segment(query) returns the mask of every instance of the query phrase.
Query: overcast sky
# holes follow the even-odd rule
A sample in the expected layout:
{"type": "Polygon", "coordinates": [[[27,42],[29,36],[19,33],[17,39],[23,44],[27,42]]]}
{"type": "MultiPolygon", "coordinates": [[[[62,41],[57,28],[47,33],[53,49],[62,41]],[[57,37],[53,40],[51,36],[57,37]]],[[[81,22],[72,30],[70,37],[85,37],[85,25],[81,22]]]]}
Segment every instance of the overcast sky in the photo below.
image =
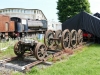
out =
{"type": "MultiPolygon", "coordinates": [[[[50,20],[58,21],[57,17],[58,19],[56,12],[57,14],[56,6],[57,8],[57,3],[55,3],[59,0],[1,0],[0,3],[0,9],[7,8],[23,8],[34,9],[38,9],[42,10],[45,15],[49,21],[50,20]]],[[[92,12],[92,13],[99,12],[100,12],[100,0],[89,0],[90,4],[91,7],[90,8],[92,12]]]]}

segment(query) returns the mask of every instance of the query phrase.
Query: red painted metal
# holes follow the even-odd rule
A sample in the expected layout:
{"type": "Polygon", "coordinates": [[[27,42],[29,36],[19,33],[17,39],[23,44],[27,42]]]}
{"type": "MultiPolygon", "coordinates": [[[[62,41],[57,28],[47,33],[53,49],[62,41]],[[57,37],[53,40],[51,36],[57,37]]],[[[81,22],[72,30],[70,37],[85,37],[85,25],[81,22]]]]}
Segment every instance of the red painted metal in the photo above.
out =
{"type": "Polygon", "coordinates": [[[0,32],[10,32],[15,31],[14,22],[15,21],[10,21],[10,17],[5,15],[0,15],[0,32]]]}
{"type": "Polygon", "coordinates": [[[10,21],[9,30],[9,32],[15,31],[15,28],[14,21],[10,21]]]}
{"type": "Polygon", "coordinates": [[[92,37],[93,35],[89,33],[83,33],[83,37],[92,37]]]}

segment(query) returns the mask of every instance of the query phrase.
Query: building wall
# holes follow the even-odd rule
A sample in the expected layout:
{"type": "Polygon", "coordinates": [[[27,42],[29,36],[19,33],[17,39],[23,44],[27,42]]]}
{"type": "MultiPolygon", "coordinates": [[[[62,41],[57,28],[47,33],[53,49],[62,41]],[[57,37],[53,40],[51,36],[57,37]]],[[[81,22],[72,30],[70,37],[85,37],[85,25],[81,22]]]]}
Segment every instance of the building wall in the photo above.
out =
{"type": "Polygon", "coordinates": [[[7,16],[14,17],[27,18],[32,19],[36,19],[43,20],[47,20],[45,16],[41,10],[37,9],[29,9],[15,8],[5,8],[7,9],[2,9],[0,10],[0,14],[9,15],[7,16]]]}
{"type": "Polygon", "coordinates": [[[62,24],[59,22],[52,21],[48,21],[48,30],[54,30],[52,31],[62,30],[62,24]]]}

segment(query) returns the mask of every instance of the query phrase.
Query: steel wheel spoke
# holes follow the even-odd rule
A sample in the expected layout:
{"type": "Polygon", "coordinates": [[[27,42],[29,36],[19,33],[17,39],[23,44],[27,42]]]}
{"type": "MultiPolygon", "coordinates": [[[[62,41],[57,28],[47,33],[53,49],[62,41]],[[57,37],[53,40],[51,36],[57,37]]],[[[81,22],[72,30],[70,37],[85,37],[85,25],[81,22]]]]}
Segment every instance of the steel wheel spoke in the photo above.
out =
{"type": "Polygon", "coordinates": [[[23,47],[22,46],[20,41],[18,42],[14,45],[14,53],[18,56],[22,56],[24,53],[25,52],[23,47]]]}
{"type": "Polygon", "coordinates": [[[66,49],[70,47],[70,33],[68,29],[67,29],[63,31],[62,36],[63,37],[61,37],[63,41],[62,42],[62,46],[65,50],[66,49]]]}
{"type": "Polygon", "coordinates": [[[71,33],[71,45],[74,49],[76,47],[77,43],[77,34],[76,30],[72,30],[71,33]]]}
{"type": "Polygon", "coordinates": [[[45,45],[40,43],[38,44],[37,45],[35,49],[35,55],[38,60],[43,60],[44,59],[46,55],[45,52],[47,52],[46,49],[45,45]]]}
{"type": "Polygon", "coordinates": [[[44,42],[48,49],[49,47],[50,49],[50,45],[51,47],[54,43],[54,41],[50,39],[54,38],[54,34],[53,31],[49,30],[47,31],[46,31],[44,39],[44,42]]]}
{"type": "MultiPolygon", "coordinates": [[[[60,46],[61,42],[61,38],[62,32],[61,30],[57,30],[55,33],[55,38],[59,38],[59,40],[56,40],[56,45],[59,46],[60,46]]],[[[57,46],[57,48],[58,48],[58,47],[57,46]]]]}
{"type": "Polygon", "coordinates": [[[75,35],[71,40],[72,41],[76,41],[75,35]]]}
{"type": "Polygon", "coordinates": [[[78,32],[78,44],[82,44],[83,40],[83,33],[81,29],[79,29],[78,32]]]}
{"type": "Polygon", "coordinates": [[[66,38],[66,42],[68,42],[69,38],[67,36],[66,38]]]}

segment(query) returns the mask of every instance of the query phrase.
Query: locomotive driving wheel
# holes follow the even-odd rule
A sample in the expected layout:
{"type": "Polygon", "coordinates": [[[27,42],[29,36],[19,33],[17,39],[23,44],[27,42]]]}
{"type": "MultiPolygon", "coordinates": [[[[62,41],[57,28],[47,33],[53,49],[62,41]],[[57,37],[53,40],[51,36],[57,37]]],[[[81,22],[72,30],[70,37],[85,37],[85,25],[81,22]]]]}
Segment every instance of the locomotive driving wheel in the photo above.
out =
{"type": "Polygon", "coordinates": [[[35,56],[37,60],[44,60],[47,56],[47,49],[44,44],[39,43],[36,45],[35,52],[35,56]]]}
{"type": "Polygon", "coordinates": [[[47,48],[52,48],[55,42],[54,43],[53,37],[54,39],[54,34],[52,30],[47,30],[49,31],[46,31],[44,38],[44,42],[47,48]]]}
{"type": "Polygon", "coordinates": [[[83,39],[83,32],[80,28],[78,31],[78,44],[81,45],[82,45],[83,39]]]}
{"type": "Polygon", "coordinates": [[[66,30],[64,30],[62,34],[61,41],[62,48],[66,50],[67,49],[70,47],[70,32],[67,28],[66,30]]]}
{"type": "Polygon", "coordinates": [[[58,40],[56,40],[57,48],[60,49],[61,47],[61,39],[62,31],[61,30],[57,30],[55,33],[55,38],[58,38],[58,40]]]}
{"type": "Polygon", "coordinates": [[[72,30],[71,33],[71,46],[74,48],[76,48],[77,44],[77,31],[76,30],[72,30]]]}
{"type": "Polygon", "coordinates": [[[18,56],[22,56],[23,55],[25,51],[23,50],[23,46],[21,45],[21,41],[17,42],[14,46],[14,53],[18,56]]]}

